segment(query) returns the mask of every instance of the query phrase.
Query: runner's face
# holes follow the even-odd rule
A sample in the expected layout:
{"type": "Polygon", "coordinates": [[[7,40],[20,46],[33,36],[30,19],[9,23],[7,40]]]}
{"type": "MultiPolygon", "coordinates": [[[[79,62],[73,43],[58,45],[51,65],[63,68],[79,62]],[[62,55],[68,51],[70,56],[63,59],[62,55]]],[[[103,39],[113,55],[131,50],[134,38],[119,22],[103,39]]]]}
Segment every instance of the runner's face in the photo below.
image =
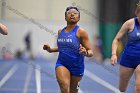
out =
{"type": "Polygon", "coordinates": [[[71,9],[67,11],[65,17],[66,21],[72,23],[77,23],[78,22],[80,18],[79,13],[76,9],[71,9]]]}

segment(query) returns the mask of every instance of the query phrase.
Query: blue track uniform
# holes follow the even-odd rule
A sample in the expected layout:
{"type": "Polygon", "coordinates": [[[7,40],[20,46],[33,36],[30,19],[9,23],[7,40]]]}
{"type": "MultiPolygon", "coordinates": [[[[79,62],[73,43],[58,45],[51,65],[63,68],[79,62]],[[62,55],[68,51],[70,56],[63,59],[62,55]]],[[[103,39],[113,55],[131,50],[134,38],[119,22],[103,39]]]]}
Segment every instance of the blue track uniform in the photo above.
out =
{"type": "Polygon", "coordinates": [[[83,76],[84,72],[84,56],[81,54],[79,54],[80,42],[80,41],[76,34],[79,28],[79,26],[76,26],[73,30],[69,32],[65,32],[65,28],[63,29],[62,30],[58,36],[57,43],[59,54],[56,65],[56,69],[59,66],[64,66],[70,71],[71,75],[76,76],[83,76]]]}
{"type": "Polygon", "coordinates": [[[132,68],[136,68],[140,63],[140,25],[138,21],[137,17],[135,17],[134,20],[135,21],[134,28],[132,32],[128,33],[128,40],[125,47],[120,60],[120,65],[132,68]]]}

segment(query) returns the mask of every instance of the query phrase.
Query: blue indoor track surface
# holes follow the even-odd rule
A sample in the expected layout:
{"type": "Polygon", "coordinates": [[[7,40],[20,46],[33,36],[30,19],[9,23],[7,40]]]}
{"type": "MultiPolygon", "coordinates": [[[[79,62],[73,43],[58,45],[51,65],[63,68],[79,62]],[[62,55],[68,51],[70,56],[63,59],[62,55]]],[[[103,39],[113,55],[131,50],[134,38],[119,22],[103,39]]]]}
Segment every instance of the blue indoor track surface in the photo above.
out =
{"type": "MultiPolygon", "coordinates": [[[[55,61],[39,60],[19,60],[15,59],[13,60],[1,60],[0,63],[0,93],[60,93],[58,84],[57,83],[55,76],[55,61]]],[[[86,59],[85,62],[85,73],[83,78],[81,81],[79,93],[119,93],[118,88],[118,80],[119,82],[118,69],[119,65],[113,66],[109,64],[109,62],[103,63],[105,64],[100,63],[90,60],[86,59]]],[[[133,93],[134,89],[134,75],[131,79],[130,83],[126,92],[127,93],[133,93]]]]}

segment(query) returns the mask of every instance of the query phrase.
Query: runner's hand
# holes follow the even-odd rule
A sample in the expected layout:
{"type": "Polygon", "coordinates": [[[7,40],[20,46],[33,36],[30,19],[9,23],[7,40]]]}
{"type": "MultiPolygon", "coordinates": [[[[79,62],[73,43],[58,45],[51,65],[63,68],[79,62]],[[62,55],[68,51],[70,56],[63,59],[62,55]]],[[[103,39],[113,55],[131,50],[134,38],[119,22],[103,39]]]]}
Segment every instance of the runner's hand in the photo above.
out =
{"type": "Polygon", "coordinates": [[[47,45],[49,44],[45,45],[44,44],[43,49],[48,51],[50,54],[51,50],[51,49],[49,45],[47,45]]]}
{"type": "Polygon", "coordinates": [[[87,51],[85,47],[83,47],[80,43],[79,53],[85,55],[86,56],[87,55],[87,51]]]}
{"type": "Polygon", "coordinates": [[[111,60],[111,64],[114,66],[117,62],[117,57],[115,53],[113,56],[112,54],[111,60]]]}

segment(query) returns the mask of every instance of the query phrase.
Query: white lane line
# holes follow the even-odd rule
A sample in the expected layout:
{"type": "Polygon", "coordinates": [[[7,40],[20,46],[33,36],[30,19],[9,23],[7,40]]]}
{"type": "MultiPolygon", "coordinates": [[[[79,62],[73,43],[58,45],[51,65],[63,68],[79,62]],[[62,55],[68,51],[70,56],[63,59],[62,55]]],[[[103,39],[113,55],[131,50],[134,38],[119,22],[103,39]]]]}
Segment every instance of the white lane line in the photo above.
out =
{"type": "Polygon", "coordinates": [[[4,69],[8,69],[6,68],[11,67],[9,66],[13,64],[11,63],[7,62],[3,64],[0,64],[0,74],[4,71],[6,70],[4,69]]]}
{"type": "Polygon", "coordinates": [[[38,65],[36,65],[35,73],[36,81],[36,89],[37,93],[41,93],[41,72],[40,71],[41,67],[38,65]]]}
{"type": "Polygon", "coordinates": [[[112,93],[121,93],[117,88],[113,86],[109,83],[103,80],[96,75],[89,71],[85,69],[85,75],[91,79],[91,80],[95,81],[105,87],[111,90],[112,91],[114,92],[112,93]]]}
{"type": "Polygon", "coordinates": [[[18,68],[17,64],[16,66],[15,64],[8,72],[2,79],[0,82],[0,88],[4,85],[7,80],[15,73],[18,68]]]}
{"type": "Polygon", "coordinates": [[[80,88],[78,92],[79,93],[84,93],[80,88]]]}
{"type": "Polygon", "coordinates": [[[29,64],[28,67],[26,78],[23,90],[23,93],[28,93],[28,87],[30,83],[29,83],[31,79],[32,75],[33,69],[29,64]]]}

